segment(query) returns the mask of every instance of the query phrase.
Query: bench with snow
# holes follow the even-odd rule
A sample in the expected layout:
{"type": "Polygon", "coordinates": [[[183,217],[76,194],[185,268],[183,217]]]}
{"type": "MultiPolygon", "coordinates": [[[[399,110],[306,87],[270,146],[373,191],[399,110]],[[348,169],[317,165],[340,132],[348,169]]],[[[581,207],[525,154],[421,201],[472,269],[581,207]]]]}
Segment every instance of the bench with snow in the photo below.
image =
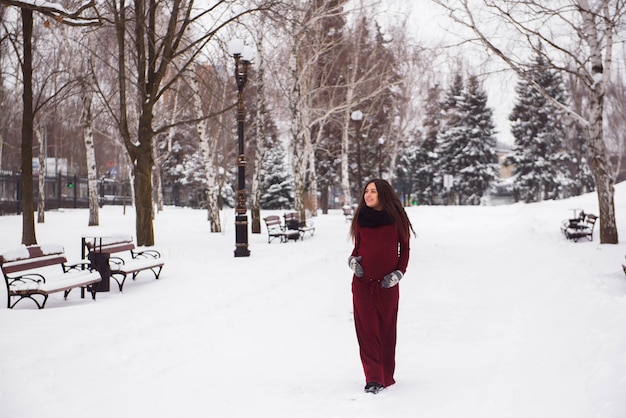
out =
{"type": "Polygon", "coordinates": [[[582,209],[577,217],[563,220],[561,226],[561,230],[565,237],[574,241],[575,242],[582,238],[586,238],[590,241],[593,241],[593,231],[598,217],[596,215],[587,213],[586,214],[582,209]]]}
{"type": "Polygon", "coordinates": [[[279,238],[280,242],[286,242],[289,240],[296,240],[300,239],[300,232],[298,229],[292,230],[294,229],[289,230],[282,224],[279,216],[275,215],[271,215],[264,218],[263,219],[265,223],[268,234],[268,243],[271,243],[275,238],[279,238]]]}
{"type": "MultiPolygon", "coordinates": [[[[156,279],[159,279],[161,271],[164,265],[164,260],[159,252],[153,249],[143,249],[137,250],[134,244],[132,236],[126,235],[112,236],[82,237],[83,253],[83,257],[85,256],[84,251],[87,250],[87,259],[91,260],[95,259],[94,255],[108,255],[110,272],[110,276],[115,280],[118,285],[119,291],[122,292],[125,281],[129,275],[134,280],[141,271],[151,271],[156,279]],[[124,257],[114,254],[121,254],[126,252],[128,257],[124,257]]],[[[102,267],[95,265],[92,261],[92,267],[98,269],[102,267]]]]}
{"type": "Polygon", "coordinates": [[[286,230],[298,231],[300,235],[300,239],[303,239],[306,232],[308,232],[312,237],[316,229],[312,221],[301,222],[298,212],[286,212],[283,217],[284,217],[284,223],[286,230]]]}
{"type": "Polygon", "coordinates": [[[352,206],[348,205],[344,205],[342,208],[343,214],[346,222],[351,221],[354,215],[354,209],[352,206]]]}
{"type": "Polygon", "coordinates": [[[0,254],[0,265],[7,289],[7,306],[10,310],[20,301],[24,299],[30,299],[35,302],[39,309],[43,309],[50,294],[63,291],[65,300],[73,288],[81,288],[81,298],[84,298],[84,290],[90,291],[94,300],[96,299],[96,291],[101,278],[100,274],[95,271],[73,269],[67,265],[67,260],[63,246],[56,244],[21,246],[14,249],[5,251],[0,254]],[[58,270],[54,267],[62,267],[58,270]]]}

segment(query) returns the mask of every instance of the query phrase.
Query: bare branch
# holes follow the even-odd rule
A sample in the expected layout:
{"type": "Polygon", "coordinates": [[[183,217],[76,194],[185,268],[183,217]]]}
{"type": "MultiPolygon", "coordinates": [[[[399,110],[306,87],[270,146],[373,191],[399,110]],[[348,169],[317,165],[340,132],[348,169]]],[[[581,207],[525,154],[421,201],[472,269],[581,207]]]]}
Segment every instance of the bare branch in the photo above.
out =
{"type": "Polygon", "coordinates": [[[76,11],[69,11],[59,4],[46,1],[38,2],[15,0],[0,0],[0,4],[4,4],[41,13],[54,19],[60,23],[72,26],[97,26],[101,24],[101,20],[98,16],[94,17],[89,17],[81,16],[82,13],[91,8],[97,13],[94,0],[83,3],[76,11]]]}

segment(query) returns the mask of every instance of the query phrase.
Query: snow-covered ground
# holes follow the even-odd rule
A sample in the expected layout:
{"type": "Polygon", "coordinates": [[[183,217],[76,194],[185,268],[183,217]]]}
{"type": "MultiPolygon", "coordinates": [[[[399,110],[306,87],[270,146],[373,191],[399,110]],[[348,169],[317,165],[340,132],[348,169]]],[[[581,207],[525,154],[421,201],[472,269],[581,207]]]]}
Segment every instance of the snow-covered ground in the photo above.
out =
{"type": "MultiPolygon", "coordinates": [[[[169,207],[155,218],[156,247],[168,261],[158,282],[145,272],[120,293],[113,287],[93,301],[73,291],[66,302],[59,293],[51,296],[44,311],[23,300],[14,310],[0,309],[0,416],[8,418],[190,417],[329,417],[624,418],[626,411],[626,279],[622,270],[626,244],[600,245],[598,229],[592,241],[569,242],[560,234],[559,223],[577,208],[598,213],[595,193],[563,201],[483,207],[414,207],[407,209],[419,236],[413,240],[410,265],[401,287],[396,384],[377,395],[366,394],[351,313],[351,273],[345,262],[352,247],[341,211],[315,217],[316,233],[300,242],[267,244],[266,233],[250,235],[250,258],[234,258],[234,216],[231,210],[223,213],[224,234],[210,234],[205,211],[169,207]]],[[[61,243],[72,257],[79,258],[81,234],[89,233],[86,210],[47,212],[45,224],[36,224],[38,243],[61,243]]],[[[134,210],[124,215],[121,207],[104,207],[98,232],[134,233],[134,210]]],[[[20,245],[21,217],[0,216],[0,250],[20,245]]],[[[616,193],[617,218],[621,241],[626,242],[626,184],[619,184],[616,193]]],[[[0,287],[0,300],[4,302],[6,290],[0,287]]]]}

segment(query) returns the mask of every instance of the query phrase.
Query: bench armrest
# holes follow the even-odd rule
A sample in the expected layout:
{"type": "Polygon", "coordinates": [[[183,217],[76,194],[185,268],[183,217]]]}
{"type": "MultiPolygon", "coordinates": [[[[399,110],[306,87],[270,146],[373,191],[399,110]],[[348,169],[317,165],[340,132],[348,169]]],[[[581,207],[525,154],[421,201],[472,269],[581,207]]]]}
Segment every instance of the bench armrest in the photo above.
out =
{"type": "MultiPolygon", "coordinates": [[[[124,265],[125,263],[125,262],[124,258],[116,256],[110,256],[109,259],[109,264],[118,265],[124,265]]],[[[113,267],[112,265],[111,267],[113,267]]]]}
{"type": "Polygon", "coordinates": [[[43,275],[36,273],[25,274],[20,276],[12,277],[6,277],[7,285],[12,286],[20,282],[25,284],[32,283],[45,283],[45,278],[43,275]]]}
{"type": "Polygon", "coordinates": [[[145,258],[151,257],[152,258],[160,258],[161,254],[156,250],[150,249],[144,249],[146,250],[139,251],[135,251],[135,250],[131,251],[133,259],[140,257],[145,258]]]}
{"type": "Polygon", "coordinates": [[[91,266],[91,262],[89,260],[85,259],[77,262],[71,263],[62,263],[62,268],[64,273],[65,273],[76,270],[76,271],[89,270],[93,270],[91,266]]]}

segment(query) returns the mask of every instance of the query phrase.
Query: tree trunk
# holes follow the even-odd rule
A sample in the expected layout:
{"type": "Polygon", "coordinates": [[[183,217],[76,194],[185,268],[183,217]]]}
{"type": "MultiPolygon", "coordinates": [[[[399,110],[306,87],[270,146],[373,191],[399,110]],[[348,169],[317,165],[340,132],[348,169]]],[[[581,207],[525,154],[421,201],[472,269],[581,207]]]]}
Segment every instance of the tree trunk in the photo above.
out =
{"type": "Polygon", "coordinates": [[[263,36],[265,29],[265,22],[262,15],[260,21],[257,27],[257,39],[256,43],[257,53],[257,89],[256,100],[257,104],[256,119],[256,139],[254,172],[252,176],[251,199],[251,233],[261,234],[261,217],[260,200],[261,192],[260,188],[261,174],[266,145],[266,131],[265,127],[266,115],[265,76],[265,65],[263,49],[263,36]]]}
{"type": "Polygon", "coordinates": [[[210,136],[202,104],[202,98],[200,94],[200,87],[197,79],[200,68],[196,68],[195,73],[189,80],[189,83],[192,88],[193,94],[195,114],[199,120],[196,124],[196,129],[200,139],[200,148],[204,164],[207,187],[207,215],[211,232],[222,232],[220,215],[218,201],[218,194],[219,190],[217,182],[216,151],[216,140],[210,136]]]}
{"type": "MultiPolygon", "coordinates": [[[[592,82],[589,89],[589,118],[588,122],[589,134],[589,151],[591,159],[591,169],[596,184],[599,208],[600,226],[600,243],[605,244],[618,244],[618,235],[615,215],[613,178],[611,172],[603,135],[604,96],[609,77],[612,59],[613,40],[611,29],[605,37],[605,61],[602,56],[602,37],[598,32],[597,16],[591,10],[587,1],[581,1],[581,7],[580,11],[583,18],[584,38],[589,47],[590,54],[589,58],[592,82]]],[[[604,17],[608,19],[608,10],[604,9],[604,17]]]]}
{"type": "Polygon", "coordinates": [[[23,24],[23,64],[22,68],[23,76],[23,110],[22,133],[21,156],[22,218],[22,244],[27,245],[32,245],[37,243],[35,235],[32,162],[33,154],[32,150],[33,142],[33,122],[34,118],[33,111],[32,70],[32,45],[33,15],[31,10],[25,9],[21,9],[22,20],[23,24]]]}
{"type": "Polygon", "coordinates": [[[613,178],[610,171],[610,165],[607,157],[606,148],[603,138],[602,95],[592,95],[591,99],[590,108],[589,143],[590,167],[596,183],[600,221],[600,242],[603,244],[618,244],[618,235],[616,223],[614,200],[614,185],[613,178]]]}
{"type": "Polygon", "coordinates": [[[154,246],[153,216],[152,183],[152,173],[153,165],[151,141],[144,137],[141,141],[142,146],[138,148],[137,157],[134,166],[135,199],[136,221],[137,246],[154,246]]]}
{"type": "MultiPolygon", "coordinates": [[[[343,194],[343,199],[342,206],[346,205],[351,206],[352,204],[352,199],[349,176],[349,129],[350,117],[349,108],[346,108],[343,114],[343,121],[342,134],[340,163],[341,169],[341,186],[343,194]]],[[[347,104],[351,102],[351,87],[348,86],[347,104]]]]}
{"type": "Polygon", "coordinates": [[[328,204],[329,194],[329,189],[328,184],[324,183],[321,188],[321,206],[322,214],[328,214],[328,210],[329,208],[328,204]]]}
{"type": "MultiPolygon", "coordinates": [[[[316,216],[318,208],[318,186],[316,169],[315,164],[315,155],[312,144],[308,143],[310,148],[308,152],[308,156],[309,160],[308,165],[309,166],[308,170],[309,182],[310,182],[309,193],[310,198],[309,200],[310,204],[311,216],[316,216]]],[[[305,214],[306,213],[302,213],[300,220],[304,223],[306,219],[305,214]]]]}
{"type": "Polygon", "coordinates": [[[155,163],[153,172],[155,195],[155,204],[157,213],[163,211],[163,194],[162,187],[161,168],[159,160],[157,157],[157,151],[156,140],[153,144],[153,159],[155,163]]]}
{"type": "Polygon", "coordinates": [[[47,162],[45,156],[46,158],[45,142],[42,137],[41,128],[40,125],[35,131],[39,144],[39,157],[38,190],[37,213],[37,223],[45,223],[45,180],[47,168],[46,165],[47,162]]]}
{"type": "Polygon", "coordinates": [[[303,153],[302,140],[304,123],[302,121],[301,96],[300,75],[298,69],[299,54],[298,41],[292,47],[289,62],[289,72],[292,84],[292,88],[290,94],[291,128],[290,126],[292,153],[293,157],[292,164],[294,175],[294,205],[297,212],[304,211],[303,199],[305,184],[305,171],[303,153]]]}
{"type": "Polygon", "coordinates": [[[88,226],[99,226],[99,220],[98,183],[94,140],[91,109],[92,95],[90,88],[84,78],[81,82],[81,92],[83,105],[81,122],[82,122],[83,131],[86,154],[88,181],[88,195],[89,215],[88,226]]]}

